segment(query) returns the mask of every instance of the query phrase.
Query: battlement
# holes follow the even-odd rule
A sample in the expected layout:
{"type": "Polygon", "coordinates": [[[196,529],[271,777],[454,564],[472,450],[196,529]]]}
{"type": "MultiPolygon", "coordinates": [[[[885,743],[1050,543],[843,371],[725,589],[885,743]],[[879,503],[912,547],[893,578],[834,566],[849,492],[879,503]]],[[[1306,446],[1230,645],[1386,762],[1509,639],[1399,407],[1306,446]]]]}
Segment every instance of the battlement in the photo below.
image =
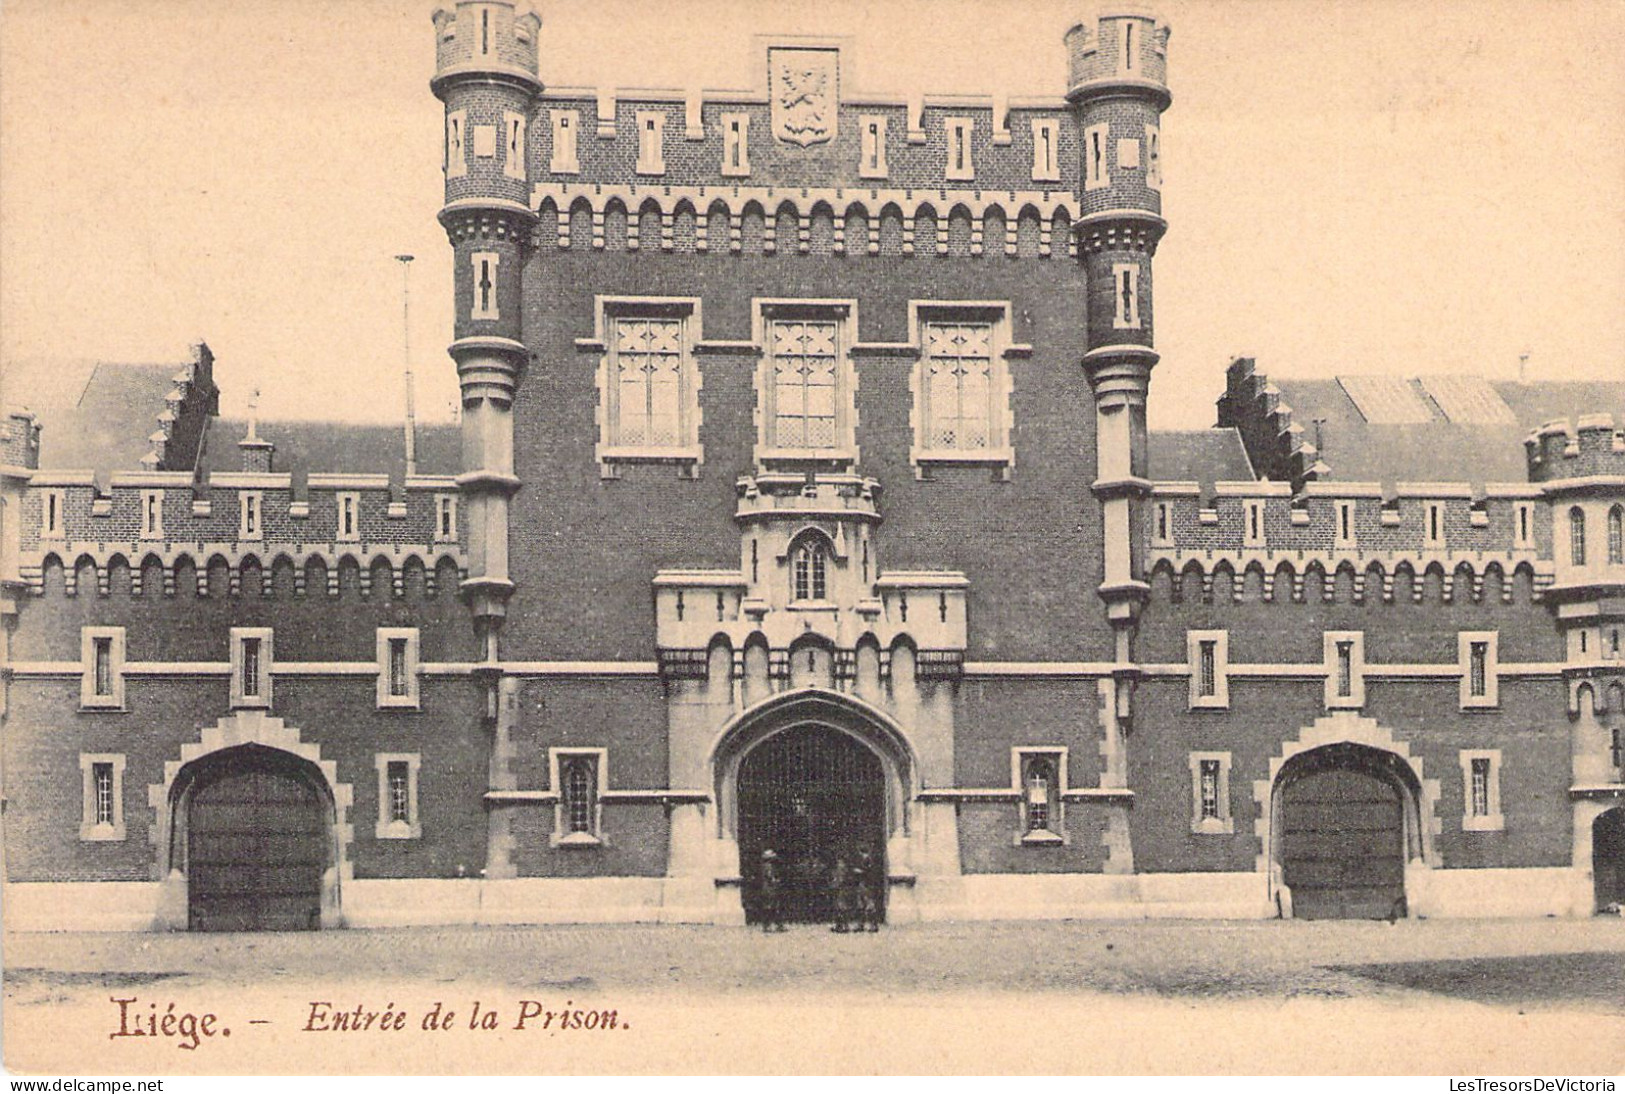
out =
{"type": "Polygon", "coordinates": [[[28,411],[17,407],[5,411],[4,417],[0,419],[0,466],[25,469],[37,468],[39,456],[40,428],[34,415],[28,411]]]}
{"type": "Polygon", "coordinates": [[[1617,428],[1612,414],[1583,415],[1574,421],[1558,420],[1547,422],[1529,435],[1525,442],[1530,481],[1542,483],[1599,476],[1625,476],[1625,428],[1617,428]]]}
{"type": "Polygon", "coordinates": [[[1120,3],[1104,7],[1092,23],[1079,23],[1068,31],[1065,38],[1069,64],[1068,97],[1075,100],[1096,91],[1124,86],[1145,86],[1160,92],[1161,108],[1167,108],[1166,73],[1167,47],[1172,30],[1149,9],[1138,4],[1120,3]]]}
{"type": "Polygon", "coordinates": [[[543,21],[534,11],[518,9],[510,0],[461,0],[452,11],[437,9],[432,16],[436,32],[436,83],[463,73],[508,73],[539,84],[539,31],[543,21]]]}
{"type": "Polygon", "coordinates": [[[114,473],[105,494],[98,491],[91,471],[37,471],[22,498],[19,526],[22,557],[42,560],[53,553],[67,562],[84,552],[96,558],[121,553],[134,558],[151,552],[166,558],[180,553],[273,554],[283,550],[298,556],[310,545],[329,544],[362,557],[380,549],[422,548],[423,553],[460,552],[464,536],[458,514],[458,487],[451,476],[413,476],[393,485],[387,475],[309,474],[300,491],[290,474],[220,473],[195,479],[190,472],[114,473]]]}

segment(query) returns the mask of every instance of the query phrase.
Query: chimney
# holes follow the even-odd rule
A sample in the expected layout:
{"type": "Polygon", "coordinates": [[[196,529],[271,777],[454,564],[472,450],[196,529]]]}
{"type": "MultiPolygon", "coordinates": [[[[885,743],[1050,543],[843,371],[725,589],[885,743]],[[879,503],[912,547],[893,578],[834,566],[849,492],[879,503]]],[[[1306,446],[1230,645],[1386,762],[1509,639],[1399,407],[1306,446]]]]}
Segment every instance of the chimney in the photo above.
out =
{"type": "Polygon", "coordinates": [[[257,434],[257,407],[259,392],[256,388],[251,395],[249,409],[250,410],[247,435],[237,443],[242,455],[242,471],[249,473],[271,473],[273,468],[274,445],[270,442],[259,438],[257,434]]]}

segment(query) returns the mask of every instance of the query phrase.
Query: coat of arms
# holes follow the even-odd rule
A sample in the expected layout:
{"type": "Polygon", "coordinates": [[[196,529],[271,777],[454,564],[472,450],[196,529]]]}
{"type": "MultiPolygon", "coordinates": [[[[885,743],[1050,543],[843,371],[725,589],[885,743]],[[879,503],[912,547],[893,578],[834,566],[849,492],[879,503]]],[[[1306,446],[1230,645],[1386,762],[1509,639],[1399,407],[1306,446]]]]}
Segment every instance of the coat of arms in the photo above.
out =
{"type": "Polygon", "coordinates": [[[839,72],[838,51],[834,49],[781,48],[769,50],[769,72],[774,136],[780,140],[804,146],[832,140],[837,130],[839,72]]]}

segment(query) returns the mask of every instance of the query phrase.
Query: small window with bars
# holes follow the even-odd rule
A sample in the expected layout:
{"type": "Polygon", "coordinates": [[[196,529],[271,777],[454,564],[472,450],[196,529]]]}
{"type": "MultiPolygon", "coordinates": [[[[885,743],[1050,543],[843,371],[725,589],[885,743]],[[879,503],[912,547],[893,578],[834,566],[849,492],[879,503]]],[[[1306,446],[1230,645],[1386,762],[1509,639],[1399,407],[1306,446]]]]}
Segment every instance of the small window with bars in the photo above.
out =
{"type": "Polygon", "coordinates": [[[415,628],[380,628],[377,633],[376,644],[377,672],[376,703],[379,708],[400,708],[415,711],[419,706],[419,631],[415,628]]]}
{"type": "Polygon", "coordinates": [[[1201,641],[1199,645],[1198,694],[1203,697],[1213,697],[1217,695],[1216,650],[1217,642],[1211,639],[1201,641]]]}
{"type": "Polygon", "coordinates": [[[1498,750],[1461,752],[1461,767],[1463,779],[1463,831],[1499,831],[1505,829],[1499,787],[1501,758],[1498,750]]]}
{"type": "Polygon", "coordinates": [[[1209,835],[1233,833],[1234,828],[1229,799],[1229,780],[1230,754],[1226,752],[1198,752],[1190,754],[1189,765],[1191,780],[1191,804],[1190,825],[1192,833],[1209,835]]]}
{"type": "Polygon", "coordinates": [[[1488,643],[1481,641],[1470,642],[1469,693],[1473,698],[1482,698],[1488,694],[1488,643]]]}
{"type": "Polygon", "coordinates": [[[422,833],[419,815],[419,778],[421,759],[418,753],[376,753],[378,807],[374,837],[384,840],[417,839],[422,833]]]}
{"type": "Polygon", "coordinates": [[[254,636],[242,639],[240,669],[240,687],[242,696],[246,699],[258,699],[261,694],[261,639],[254,636]]]}
{"type": "Polygon", "coordinates": [[[98,697],[111,697],[114,693],[113,664],[113,639],[108,636],[98,636],[93,639],[94,675],[93,693],[98,697]]]}
{"type": "Polygon", "coordinates": [[[1471,762],[1471,801],[1470,805],[1472,816],[1483,817],[1490,815],[1490,777],[1491,767],[1489,758],[1473,758],[1471,762]]]}
{"type": "Polygon", "coordinates": [[[555,752],[558,799],[556,823],[553,841],[555,845],[595,845],[601,841],[600,820],[601,807],[600,796],[603,754],[601,750],[587,752],[555,752]]]}
{"type": "Polygon", "coordinates": [[[1571,564],[1578,567],[1586,565],[1586,521],[1584,511],[1578,507],[1572,507],[1569,514],[1571,564]]]}
{"type": "Polygon", "coordinates": [[[389,690],[392,697],[403,697],[410,695],[410,683],[408,663],[408,643],[406,638],[389,638],[388,658],[389,662],[389,690]]]}
{"type": "Polygon", "coordinates": [[[231,656],[232,666],[231,699],[233,707],[263,708],[271,706],[271,691],[270,670],[272,658],[272,631],[267,628],[233,628],[231,634],[231,656]]]}
{"type": "Polygon", "coordinates": [[[1337,696],[1341,698],[1353,697],[1353,665],[1354,643],[1350,640],[1341,640],[1336,643],[1337,696]]]}
{"type": "Polygon", "coordinates": [[[99,762],[92,765],[94,824],[101,826],[113,826],[116,818],[114,786],[114,765],[110,762],[99,762]]]}
{"type": "Polygon", "coordinates": [[[387,814],[389,822],[411,824],[411,806],[410,767],[405,760],[389,761],[386,770],[387,792],[387,814]]]}
{"type": "Polygon", "coordinates": [[[79,761],[81,770],[83,800],[79,836],[83,841],[117,841],[125,839],[125,823],[122,799],[125,756],[116,754],[80,754],[79,761]]]}

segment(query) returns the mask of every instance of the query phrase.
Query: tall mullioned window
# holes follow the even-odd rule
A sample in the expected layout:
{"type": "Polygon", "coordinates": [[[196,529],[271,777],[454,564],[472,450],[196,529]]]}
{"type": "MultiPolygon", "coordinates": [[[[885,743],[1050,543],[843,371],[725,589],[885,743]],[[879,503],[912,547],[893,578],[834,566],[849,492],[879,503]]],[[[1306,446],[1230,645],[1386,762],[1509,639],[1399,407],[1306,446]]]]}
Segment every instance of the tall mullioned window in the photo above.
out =
{"type": "Polygon", "coordinates": [[[924,391],[925,429],[924,448],[946,450],[983,450],[993,445],[994,422],[992,414],[994,365],[993,324],[982,322],[929,322],[924,328],[925,377],[924,391]]]}
{"type": "Polygon", "coordinates": [[[1470,761],[1471,789],[1470,811],[1472,816],[1479,817],[1487,816],[1491,813],[1490,800],[1490,774],[1491,766],[1489,758],[1474,758],[1470,761]]]}
{"type": "Polygon", "coordinates": [[[112,826],[115,822],[114,765],[110,762],[96,762],[92,767],[94,824],[112,826]]]}
{"type": "Polygon", "coordinates": [[[1198,694],[1203,697],[1216,696],[1216,642],[1212,640],[1204,640],[1199,643],[1198,694]]]}
{"type": "Polygon", "coordinates": [[[617,317],[614,321],[614,445],[637,447],[674,447],[689,443],[685,426],[685,318],[680,316],[659,317],[617,317]]]}
{"type": "Polygon", "coordinates": [[[773,391],[772,448],[825,449],[837,447],[839,440],[839,323],[833,320],[774,320],[769,325],[773,391]]]}
{"type": "Polygon", "coordinates": [[[1220,800],[1220,779],[1221,765],[1218,759],[1204,759],[1199,761],[1200,797],[1199,820],[1211,820],[1222,819],[1220,800]]]}
{"type": "Polygon", "coordinates": [[[114,695],[112,663],[113,659],[113,641],[111,637],[95,637],[93,641],[94,666],[93,670],[94,688],[94,696],[106,697],[114,695]]]}
{"type": "Polygon", "coordinates": [[[595,757],[582,755],[569,757],[561,761],[562,793],[567,833],[595,834],[597,775],[595,757]]]}
{"type": "Polygon", "coordinates": [[[387,762],[386,773],[387,799],[387,823],[411,823],[411,779],[409,762],[402,760],[396,760],[387,762]]]}
{"type": "Polygon", "coordinates": [[[1608,562],[1612,565],[1625,564],[1625,508],[1615,505],[1608,514],[1608,562]]]}
{"type": "Polygon", "coordinates": [[[1573,507],[1569,513],[1571,557],[1571,565],[1582,566],[1586,565],[1586,542],[1585,513],[1578,507],[1573,507]]]}
{"type": "Polygon", "coordinates": [[[1488,651],[1488,643],[1475,641],[1470,644],[1469,688],[1471,697],[1483,697],[1487,695],[1488,681],[1487,673],[1488,651]]]}

